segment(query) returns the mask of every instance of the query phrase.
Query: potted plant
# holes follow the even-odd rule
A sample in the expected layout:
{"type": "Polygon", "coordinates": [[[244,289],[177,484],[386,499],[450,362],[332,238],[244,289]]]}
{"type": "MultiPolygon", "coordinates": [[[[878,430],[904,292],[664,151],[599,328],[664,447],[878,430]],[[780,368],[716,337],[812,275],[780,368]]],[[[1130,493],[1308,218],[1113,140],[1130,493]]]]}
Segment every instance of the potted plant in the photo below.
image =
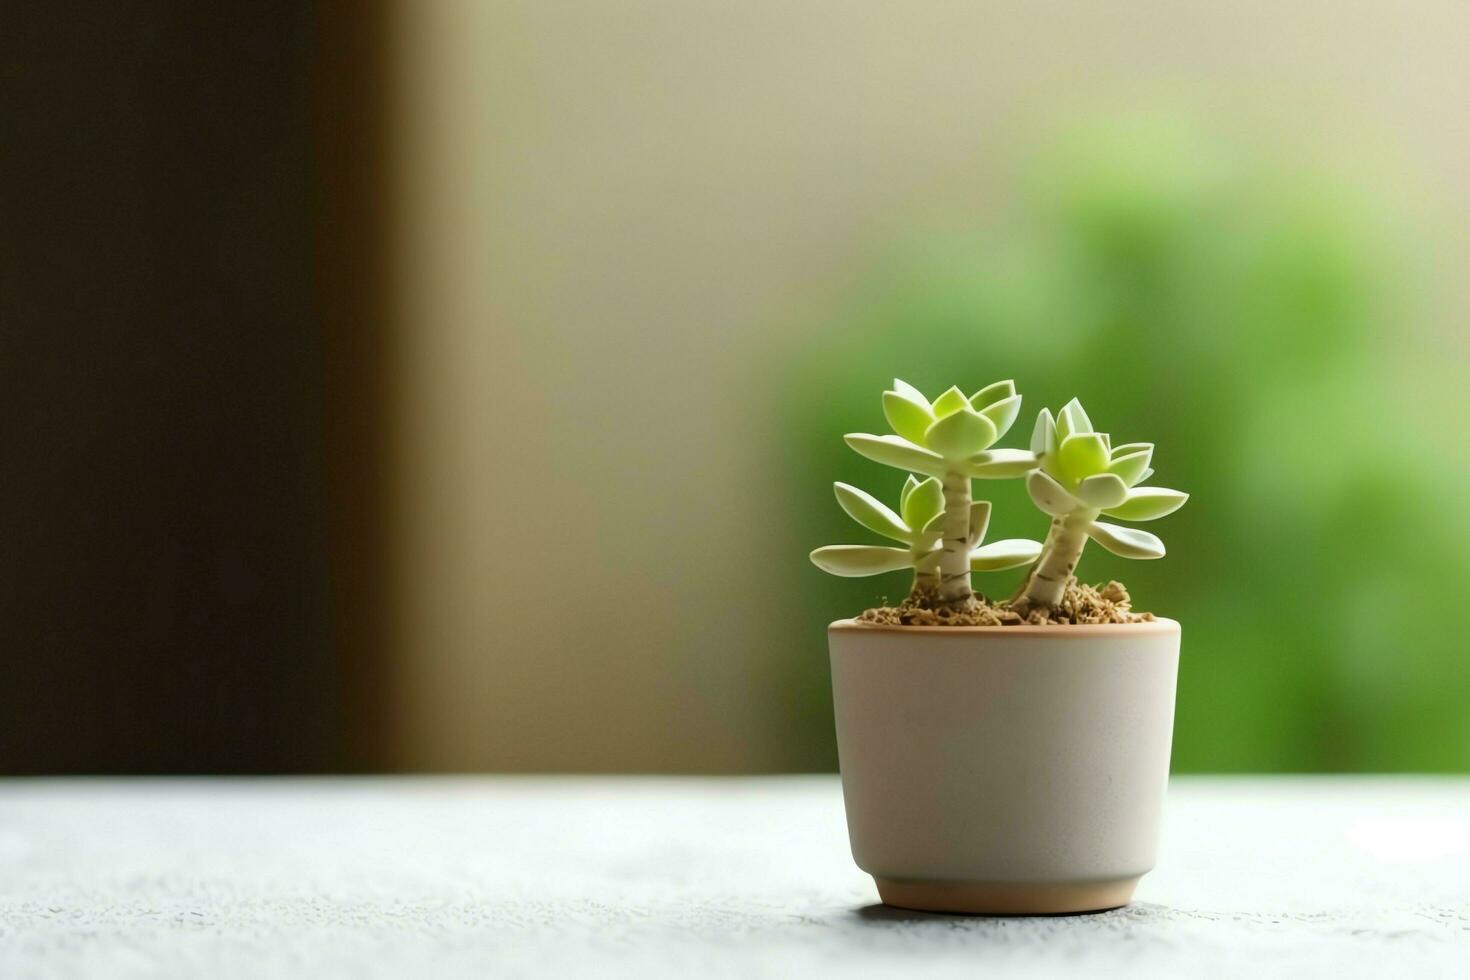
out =
{"type": "Polygon", "coordinates": [[[1075,399],[1058,412],[1040,411],[1028,450],[994,448],[1019,415],[1021,397],[1007,380],[967,396],[954,387],[932,401],[898,380],[882,404],[893,435],[848,434],[846,443],[867,458],[908,471],[896,512],[859,489],[838,482],[837,501],[858,523],[902,546],[832,545],[811,552],[813,563],[833,574],[857,577],[910,568],[914,581],[907,599],[831,625],[829,635],[840,767],[852,852],[887,904],[933,911],[1009,914],[1084,912],[1122,906],[1153,862],[1169,762],[1180,624],[1132,610],[1128,591],[1114,581],[1099,589],[1077,583],[1074,572],[1088,540],[1126,558],[1162,558],[1164,544],[1151,533],[1101,520],[1149,521],[1178,510],[1188,495],[1172,490],[1139,486],[1152,474],[1150,443],[1112,445],[1075,399]],[[1051,520],[1044,542],[1015,539],[984,544],[991,504],[972,499],[972,480],[1022,478],[1035,505],[1051,520]],[[971,572],[1028,568],[1012,597],[997,601],[972,590],[971,572]]]}

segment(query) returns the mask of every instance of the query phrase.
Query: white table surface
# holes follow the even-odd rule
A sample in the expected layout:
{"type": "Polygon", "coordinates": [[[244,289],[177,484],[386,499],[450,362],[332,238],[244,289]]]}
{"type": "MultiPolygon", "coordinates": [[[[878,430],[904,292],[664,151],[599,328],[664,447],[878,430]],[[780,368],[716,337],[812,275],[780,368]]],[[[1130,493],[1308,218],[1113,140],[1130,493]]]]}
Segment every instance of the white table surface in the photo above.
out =
{"type": "Polygon", "coordinates": [[[766,976],[1470,977],[1470,779],[1176,778],[1171,788],[1163,854],[1128,909],[1088,916],[1017,919],[927,915],[880,907],[870,880],[850,863],[838,784],[833,777],[697,778],[460,778],[0,781],[0,978],[249,977],[766,976]]]}

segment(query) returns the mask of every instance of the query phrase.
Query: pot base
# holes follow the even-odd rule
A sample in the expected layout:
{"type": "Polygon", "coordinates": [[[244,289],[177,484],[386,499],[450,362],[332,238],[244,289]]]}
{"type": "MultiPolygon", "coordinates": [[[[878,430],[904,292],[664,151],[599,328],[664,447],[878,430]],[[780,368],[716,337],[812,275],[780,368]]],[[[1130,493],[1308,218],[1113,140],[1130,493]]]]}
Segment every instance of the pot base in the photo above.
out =
{"type": "Polygon", "coordinates": [[[1009,884],[891,879],[874,876],[881,900],[887,905],[914,910],[969,914],[1008,915],[1054,915],[1104,911],[1128,904],[1140,878],[1133,877],[1099,881],[1051,883],[1017,883],[1009,884]]]}

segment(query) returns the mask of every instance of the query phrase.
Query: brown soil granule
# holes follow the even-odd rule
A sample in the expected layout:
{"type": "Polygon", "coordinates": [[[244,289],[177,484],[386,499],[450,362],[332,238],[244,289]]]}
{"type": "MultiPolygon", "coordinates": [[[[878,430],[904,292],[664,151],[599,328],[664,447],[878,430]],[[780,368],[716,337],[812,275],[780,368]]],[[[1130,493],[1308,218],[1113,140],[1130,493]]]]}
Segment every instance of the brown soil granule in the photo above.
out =
{"type": "Polygon", "coordinates": [[[1126,587],[1114,580],[1102,586],[1082,585],[1073,577],[1066,587],[1062,600],[1055,610],[1031,609],[1024,615],[1010,608],[1010,600],[993,601],[977,593],[968,606],[949,606],[938,603],[932,594],[911,595],[898,605],[868,609],[858,617],[858,621],[877,625],[958,626],[1109,624],[1152,622],[1155,618],[1152,613],[1136,613],[1131,610],[1131,599],[1126,587]]]}

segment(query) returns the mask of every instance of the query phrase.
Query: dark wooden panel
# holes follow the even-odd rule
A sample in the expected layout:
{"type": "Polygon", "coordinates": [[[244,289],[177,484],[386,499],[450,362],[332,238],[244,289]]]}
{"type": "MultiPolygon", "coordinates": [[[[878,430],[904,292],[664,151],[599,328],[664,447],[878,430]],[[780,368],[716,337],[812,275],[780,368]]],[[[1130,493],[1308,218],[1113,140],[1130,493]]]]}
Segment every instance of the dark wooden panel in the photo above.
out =
{"type": "Polygon", "coordinates": [[[318,11],[308,3],[111,2],[7,4],[0,27],[0,143],[0,657],[0,772],[248,772],[329,769],[342,759],[343,687],[336,659],[325,451],[327,410],[317,296],[313,71],[318,11]]]}

